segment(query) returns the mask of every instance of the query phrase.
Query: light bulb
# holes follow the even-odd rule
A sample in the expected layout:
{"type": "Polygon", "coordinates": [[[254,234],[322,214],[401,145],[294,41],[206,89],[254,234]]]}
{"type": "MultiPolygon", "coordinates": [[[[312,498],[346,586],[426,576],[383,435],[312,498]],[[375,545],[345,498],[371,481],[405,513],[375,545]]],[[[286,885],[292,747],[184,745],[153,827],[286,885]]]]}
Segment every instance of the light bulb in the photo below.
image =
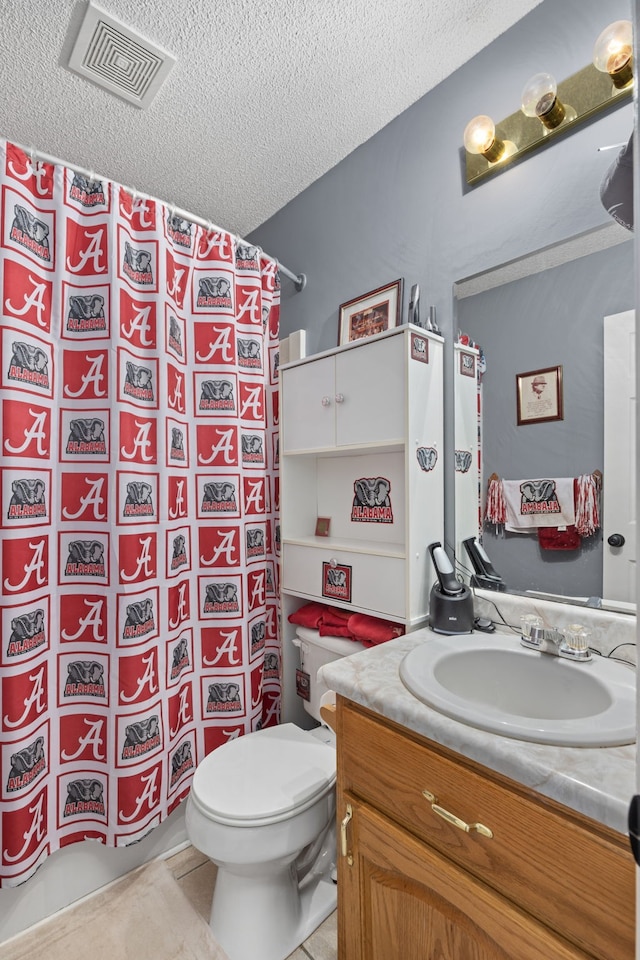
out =
{"type": "Polygon", "coordinates": [[[463,137],[465,149],[472,154],[479,154],[492,163],[501,159],[505,152],[505,144],[495,136],[495,126],[491,118],[485,115],[480,115],[473,118],[466,126],[463,137]]]}
{"type": "Polygon", "coordinates": [[[593,57],[594,66],[600,71],[609,74],[616,88],[622,88],[632,81],[633,75],[632,55],[633,49],[633,30],[631,21],[621,20],[609,24],[598,37],[594,46],[593,57]]]}
{"type": "Polygon", "coordinates": [[[564,104],[557,97],[557,84],[554,77],[548,73],[538,73],[529,79],[522,92],[521,99],[521,110],[528,117],[538,117],[545,127],[550,130],[555,128],[561,124],[567,114],[564,104]]]}

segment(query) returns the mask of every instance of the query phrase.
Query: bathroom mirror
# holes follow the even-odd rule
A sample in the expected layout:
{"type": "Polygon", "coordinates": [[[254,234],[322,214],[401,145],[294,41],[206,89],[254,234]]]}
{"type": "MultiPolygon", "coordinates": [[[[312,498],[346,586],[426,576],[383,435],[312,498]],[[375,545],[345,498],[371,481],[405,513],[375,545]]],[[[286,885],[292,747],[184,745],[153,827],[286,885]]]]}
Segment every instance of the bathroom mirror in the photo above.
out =
{"type": "MultiPolygon", "coordinates": [[[[473,453],[474,425],[470,411],[468,381],[461,375],[459,349],[454,350],[456,407],[455,416],[456,477],[455,544],[457,562],[472,569],[461,541],[477,534],[480,521],[476,491],[485,499],[488,479],[494,473],[503,479],[571,478],[601,470],[605,489],[604,318],[635,309],[633,234],[613,222],[598,229],[454,284],[454,328],[477,342],[487,360],[481,390],[481,457],[473,453]],[[517,424],[516,377],[525,372],[562,367],[563,381],[563,411],[561,420],[517,424]],[[472,456],[464,484],[458,472],[470,459],[463,454],[471,448],[472,456]]],[[[541,545],[535,533],[508,533],[486,524],[482,525],[483,546],[510,593],[535,592],[560,600],[586,602],[635,613],[635,596],[603,597],[603,568],[610,550],[635,564],[635,544],[629,536],[622,548],[608,545],[608,537],[620,531],[609,529],[601,497],[600,529],[574,549],[550,549],[541,545]]],[[[635,476],[627,470],[629,504],[634,502],[635,476]]],[[[633,438],[621,432],[617,440],[632,446],[633,438]]]]}

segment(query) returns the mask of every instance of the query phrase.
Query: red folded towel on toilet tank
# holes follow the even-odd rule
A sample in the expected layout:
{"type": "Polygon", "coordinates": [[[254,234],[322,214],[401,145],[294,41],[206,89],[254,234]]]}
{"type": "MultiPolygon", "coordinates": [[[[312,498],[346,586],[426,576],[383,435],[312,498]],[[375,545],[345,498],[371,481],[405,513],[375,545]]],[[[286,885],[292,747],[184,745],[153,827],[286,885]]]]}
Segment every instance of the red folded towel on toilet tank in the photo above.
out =
{"type": "Polygon", "coordinates": [[[317,629],[321,619],[326,609],[325,604],[310,602],[302,606],[288,617],[288,621],[291,623],[313,629],[317,629]]]}
{"type": "Polygon", "coordinates": [[[320,635],[339,636],[355,640],[349,626],[349,620],[351,615],[349,611],[344,611],[338,608],[326,606],[318,626],[320,635]]]}
{"type": "Polygon", "coordinates": [[[395,638],[404,634],[406,629],[403,625],[368,615],[355,613],[350,616],[348,622],[349,629],[354,637],[366,646],[373,646],[395,638]]]}

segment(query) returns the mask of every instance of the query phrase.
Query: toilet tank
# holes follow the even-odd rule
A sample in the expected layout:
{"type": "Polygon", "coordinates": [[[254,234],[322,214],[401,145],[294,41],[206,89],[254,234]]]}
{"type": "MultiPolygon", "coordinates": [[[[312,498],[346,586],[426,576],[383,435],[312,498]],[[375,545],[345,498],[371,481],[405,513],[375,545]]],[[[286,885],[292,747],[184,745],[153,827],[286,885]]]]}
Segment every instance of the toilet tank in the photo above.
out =
{"type": "Polygon", "coordinates": [[[321,681],[317,677],[318,670],[326,664],[367,649],[361,642],[342,637],[322,636],[317,630],[301,626],[296,626],[297,635],[292,642],[299,648],[301,668],[310,676],[310,700],[303,700],[303,705],[306,711],[318,721],[322,722],[319,709],[322,696],[330,689],[321,681]]]}

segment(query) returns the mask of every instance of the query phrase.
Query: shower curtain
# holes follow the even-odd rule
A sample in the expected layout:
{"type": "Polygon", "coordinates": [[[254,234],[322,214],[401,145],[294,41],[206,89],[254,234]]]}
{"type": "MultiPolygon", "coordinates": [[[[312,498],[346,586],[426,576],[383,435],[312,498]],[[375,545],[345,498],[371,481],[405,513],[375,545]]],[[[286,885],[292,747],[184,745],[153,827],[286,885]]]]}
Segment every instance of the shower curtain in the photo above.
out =
{"type": "Polygon", "coordinates": [[[170,207],[107,180],[85,177],[62,165],[36,162],[16,146],[0,140],[0,234],[2,478],[0,709],[0,885],[13,886],[29,878],[49,854],[76,841],[91,840],[120,848],[138,841],[185,800],[196,763],[225,741],[280,720],[280,660],[278,620],[278,347],[279,283],[277,265],[255,248],[212,226],[208,230],[175,214],[170,207]]]}

